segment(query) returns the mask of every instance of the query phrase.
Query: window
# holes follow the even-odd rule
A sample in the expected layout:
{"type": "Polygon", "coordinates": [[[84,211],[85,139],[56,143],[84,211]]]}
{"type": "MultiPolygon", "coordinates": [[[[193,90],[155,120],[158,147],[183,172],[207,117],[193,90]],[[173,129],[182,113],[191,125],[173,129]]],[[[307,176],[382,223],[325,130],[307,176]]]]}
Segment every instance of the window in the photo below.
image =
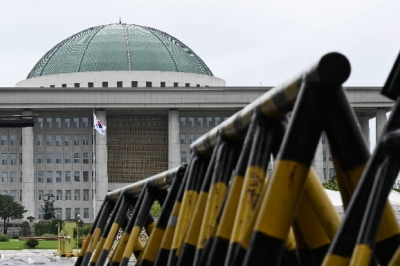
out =
{"type": "Polygon", "coordinates": [[[56,134],[55,137],[55,142],[56,146],[62,146],[62,135],[60,134],[56,134]]]}
{"type": "Polygon", "coordinates": [[[83,189],[83,201],[89,201],[89,189],[83,189]]]}
{"type": "Polygon", "coordinates": [[[178,82],[174,82],[174,87],[178,87],[178,82]]]}
{"type": "Polygon", "coordinates": [[[64,163],[67,164],[71,163],[71,153],[64,153],[64,163]]]}
{"type": "Polygon", "coordinates": [[[208,127],[212,127],[212,117],[206,117],[207,128],[208,127]]]}
{"type": "Polygon", "coordinates": [[[67,87],[67,85],[66,84],[62,84],[62,87],[67,87]]]}
{"type": "Polygon", "coordinates": [[[44,172],[42,171],[38,171],[37,173],[37,177],[38,183],[44,183],[44,172]]]}
{"type": "Polygon", "coordinates": [[[180,134],[180,144],[186,144],[186,134],[180,134]]]}
{"type": "Polygon", "coordinates": [[[85,128],[89,127],[89,118],[87,117],[82,117],[82,127],[85,128]]]}
{"type": "Polygon", "coordinates": [[[11,153],[10,156],[10,164],[13,165],[17,165],[17,154],[15,153],[11,153]]]}
{"type": "Polygon", "coordinates": [[[47,171],[46,176],[46,182],[49,183],[53,183],[53,171],[47,171]]]}
{"type": "Polygon", "coordinates": [[[38,117],[37,122],[37,127],[42,128],[43,128],[43,118],[42,117],[38,117]]]}
{"type": "Polygon", "coordinates": [[[10,183],[16,183],[17,181],[17,172],[10,172],[10,183]]]}
{"type": "Polygon", "coordinates": [[[188,117],[188,127],[194,127],[194,117],[188,117]]]}
{"type": "Polygon", "coordinates": [[[221,122],[221,118],[220,117],[216,117],[214,118],[215,120],[215,126],[218,126],[221,122]]]}
{"type": "Polygon", "coordinates": [[[180,118],[180,127],[185,127],[186,125],[186,117],[182,116],[180,118]]]}
{"type": "Polygon", "coordinates": [[[71,171],[65,171],[64,175],[65,181],[66,182],[71,182],[71,171]]]}
{"type": "Polygon", "coordinates": [[[19,201],[22,202],[22,190],[20,190],[19,197],[19,201]]]}
{"type": "Polygon", "coordinates": [[[152,87],[152,82],[146,81],[146,87],[152,87]]]}
{"type": "Polygon", "coordinates": [[[1,135],[1,146],[7,146],[8,144],[8,142],[7,135],[1,135]]]}
{"type": "Polygon", "coordinates": [[[323,168],[323,174],[324,180],[325,180],[327,176],[326,173],[326,168],[323,168]]]}
{"type": "Polygon", "coordinates": [[[76,182],[80,182],[80,171],[74,171],[74,181],[76,182]]]}
{"type": "Polygon", "coordinates": [[[71,190],[66,190],[65,193],[65,200],[71,200],[71,190]]]}
{"type": "Polygon", "coordinates": [[[44,162],[44,153],[37,153],[37,164],[43,164],[44,162]]]}
{"type": "Polygon", "coordinates": [[[62,121],[60,117],[56,118],[55,119],[55,125],[57,128],[61,128],[61,125],[62,121]]]}
{"type": "Polygon", "coordinates": [[[2,165],[7,165],[8,163],[8,154],[6,153],[2,153],[1,155],[2,165]]]}
{"type": "Polygon", "coordinates": [[[53,153],[47,153],[46,156],[46,163],[48,164],[52,164],[53,162],[53,153]]]}
{"type": "Polygon", "coordinates": [[[62,181],[62,171],[56,171],[56,183],[61,183],[62,181]]]}
{"type": "Polygon", "coordinates": [[[22,172],[20,172],[19,179],[22,184],[22,172]]]}
{"type": "Polygon", "coordinates": [[[80,153],[74,153],[74,163],[80,163],[80,153]]]}
{"type": "Polygon", "coordinates": [[[336,173],[334,168],[329,168],[329,177],[331,178],[337,175],[336,174],[336,173]]]}
{"type": "Polygon", "coordinates": [[[39,200],[43,200],[44,192],[44,190],[38,190],[38,198],[39,200]]]}
{"type": "Polygon", "coordinates": [[[71,136],[70,134],[66,134],[65,136],[64,134],[64,146],[71,146],[71,136]]]}
{"type": "Polygon", "coordinates": [[[43,146],[44,144],[44,139],[43,135],[37,135],[37,146],[43,146]]]}
{"type": "Polygon", "coordinates": [[[186,152],[181,152],[180,155],[181,159],[181,163],[186,163],[187,161],[186,156],[186,152]]]}
{"type": "Polygon", "coordinates": [[[322,132],[321,135],[321,143],[324,144],[326,143],[326,137],[325,132],[322,132]]]}
{"type": "Polygon", "coordinates": [[[46,138],[46,145],[49,146],[53,146],[53,135],[47,135],[46,138]]]}
{"type": "Polygon", "coordinates": [[[131,87],[138,87],[138,82],[136,81],[132,81],[131,83],[131,87]]]}
{"type": "Polygon", "coordinates": [[[75,208],[75,216],[73,217],[77,218],[79,213],[80,216],[80,208],[75,208]]]}
{"type": "Polygon", "coordinates": [[[121,81],[117,81],[117,87],[123,87],[123,82],[121,81]]]}
{"type": "Polygon", "coordinates": [[[88,182],[89,180],[89,171],[84,171],[82,172],[83,174],[83,180],[84,182],[88,182]]]}
{"type": "Polygon", "coordinates": [[[17,190],[12,190],[11,189],[10,194],[12,196],[14,203],[17,199],[17,190]]]}
{"type": "Polygon", "coordinates": [[[2,183],[8,183],[8,172],[1,172],[2,183]]]}
{"type": "Polygon", "coordinates": [[[204,119],[203,117],[198,117],[197,120],[197,126],[199,127],[203,127],[204,119]]]}
{"type": "Polygon", "coordinates": [[[329,157],[329,161],[332,161],[332,157],[330,149],[328,152],[329,157]]]}
{"type": "Polygon", "coordinates": [[[56,211],[55,218],[58,219],[62,220],[62,208],[60,208],[56,209],[56,211]]]}
{"type": "Polygon", "coordinates": [[[66,217],[67,221],[69,219],[71,219],[71,208],[66,208],[66,217]]]}
{"type": "Polygon", "coordinates": [[[326,160],[326,152],[324,149],[322,152],[322,158],[325,163],[326,160]]]}
{"type": "Polygon", "coordinates": [[[90,87],[90,88],[94,86],[94,83],[92,82],[88,82],[88,87],[90,87]]]}
{"type": "Polygon", "coordinates": [[[22,166],[22,153],[19,153],[19,161],[22,166]]]}
{"type": "Polygon", "coordinates": [[[89,208],[84,208],[84,214],[83,218],[89,218],[89,208]]]}
{"type": "Polygon", "coordinates": [[[21,134],[20,137],[20,144],[22,147],[23,138],[21,134]]]}
{"type": "Polygon", "coordinates": [[[62,164],[62,153],[56,153],[55,156],[55,163],[58,164],[62,164]]]}
{"type": "Polygon", "coordinates": [[[108,82],[102,82],[102,87],[107,88],[108,86],[108,82]]]}
{"type": "Polygon", "coordinates": [[[85,164],[89,164],[89,153],[86,152],[82,154],[82,163],[85,164]]]}
{"type": "Polygon", "coordinates": [[[80,189],[75,189],[74,192],[74,200],[79,201],[80,201],[80,189]]]}
{"type": "Polygon", "coordinates": [[[82,137],[82,145],[84,146],[88,146],[89,144],[89,135],[87,134],[83,134],[82,137]]]}
{"type": "Polygon", "coordinates": [[[46,195],[47,194],[53,195],[53,190],[47,190],[47,191],[46,195]]]}
{"type": "Polygon", "coordinates": [[[185,83],[185,87],[190,87],[190,83],[185,83]]]}
{"type": "Polygon", "coordinates": [[[17,144],[16,143],[17,139],[17,135],[10,135],[10,146],[16,146],[17,144]]]}
{"type": "Polygon", "coordinates": [[[65,117],[64,120],[64,127],[66,128],[70,128],[71,126],[71,119],[69,117],[65,117]]]}
{"type": "Polygon", "coordinates": [[[46,125],[48,128],[52,128],[53,124],[52,126],[53,122],[53,118],[49,117],[51,118],[46,118],[46,125]]]}
{"type": "Polygon", "coordinates": [[[188,134],[189,144],[192,144],[193,143],[195,139],[195,135],[193,134],[188,134]]]}
{"type": "Polygon", "coordinates": [[[80,83],[74,83],[74,87],[77,88],[81,87],[80,86],[80,83]]]}
{"type": "Polygon", "coordinates": [[[165,82],[161,82],[160,85],[160,87],[166,87],[166,83],[165,82]]]}
{"type": "Polygon", "coordinates": [[[62,190],[56,190],[56,200],[62,200],[62,190]]]}
{"type": "Polygon", "coordinates": [[[76,117],[74,118],[73,119],[73,124],[75,128],[79,128],[80,126],[80,119],[76,117]]]}
{"type": "Polygon", "coordinates": [[[80,135],[78,134],[74,134],[73,137],[74,146],[79,146],[80,144],[80,135]]]}

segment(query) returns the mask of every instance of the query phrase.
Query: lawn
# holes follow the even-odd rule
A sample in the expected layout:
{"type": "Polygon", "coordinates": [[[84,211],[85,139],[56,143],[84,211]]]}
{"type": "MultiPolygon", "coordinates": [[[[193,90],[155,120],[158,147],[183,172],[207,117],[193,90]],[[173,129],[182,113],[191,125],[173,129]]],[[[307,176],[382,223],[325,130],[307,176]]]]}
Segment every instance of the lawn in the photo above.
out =
{"type": "MultiPolygon", "coordinates": [[[[10,239],[10,241],[8,242],[0,242],[0,250],[13,250],[30,249],[25,247],[24,246],[25,241],[23,240],[10,239]]],[[[39,245],[34,249],[52,249],[57,250],[58,246],[58,241],[54,240],[39,240],[39,245]]]]}

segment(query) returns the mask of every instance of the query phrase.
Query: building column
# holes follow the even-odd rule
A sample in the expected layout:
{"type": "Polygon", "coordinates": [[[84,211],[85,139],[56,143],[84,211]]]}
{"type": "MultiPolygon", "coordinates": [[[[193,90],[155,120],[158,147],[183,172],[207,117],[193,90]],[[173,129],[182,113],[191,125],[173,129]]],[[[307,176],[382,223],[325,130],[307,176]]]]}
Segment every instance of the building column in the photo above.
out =
{"type": "Polygon", "coordinates": [[[369,151],[370,145],[370,136],[369,121],[369,117],[363,115],[359,113],[355,115],[357,115],[358,122],[363,135],[365,141],[367,145],[369,151]]]}
{"type": "Polygon", "coordinates": [[[175,109],[172,109],[168,111],[168,168],[170,169],[176,167],[180,165],[180,153],[179,132],[179,111],[175,109]]]}
{"type": "MultiPolygon", "coordinates": [[[[22,204],[27,211],[24,215],[25,218],[31,216],[37,218],[36,215],[37,211],[35,201],[36,203],[35,192],[35,185],[33,157],[33,142],[34,140],[33,127],[23,127],[22,130],[22,204]]],[[[30,116],[34,113],[31,111],[23,111],[21,115],[28,115],[30,116]]]]}
{"type": "MultiPolygon", "coordinates": [[[[93,218],[95,218],[103,202],[108,191],[108,184],[107,161],[107,138],[108,134],[106,129],[106,134],[107,135],[103,136],[94,129],[95,141],[95,178],[94,182],[95,194],[93,210],[94,216],[93,218]]],[[[106,120],[106,111],[97,111],[96,114],[101,123],[106,126],[107,125],[106,120]]]]}
{"type": "Polygon", "coordinates": [[[378,144],[383,131],[387,121],[386,112],[386,110],[382,109],[378,109],[375,111],[376,115],[376,144],[378,144]]]}

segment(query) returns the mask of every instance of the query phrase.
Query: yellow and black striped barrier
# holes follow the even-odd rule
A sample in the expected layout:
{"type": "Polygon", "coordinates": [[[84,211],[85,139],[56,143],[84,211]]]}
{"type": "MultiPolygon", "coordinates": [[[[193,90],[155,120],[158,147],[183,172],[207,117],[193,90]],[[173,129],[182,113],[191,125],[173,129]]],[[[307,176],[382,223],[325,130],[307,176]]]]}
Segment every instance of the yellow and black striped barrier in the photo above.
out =
{"type": "MultiPolygon", "coordinates": [[[[397,265],[400,260],[400,241],[399,226],[387,199],[391,187],[400,168],[400,112],[398,104],[393,108],[391,118],[374,154],[370,155],[357,124],[355,115],[347,99],[342,85],[350,75],[350,65],[346,57],[338,53],[331,53],[322,57],[315,65],[286,84],[272,89],[194,142],[191,147],[192,158],[188,165],[178,167],[108,193],[89,236],[75,265],[127,265],[134,255],[139,266],[234,265],[291,265],[295,266],[314,265],[397,265]],[[312,167],[315,153],[322,131],[327,135],[346,213],[343,222],[333,207],[312,167]],[[156,223],[150,212],[151,205],[157,200],[163,208],[156,223]],[[149,237],[146,244],[139,239],[143,228],[149,237]],[[272,174],[267,173],[269,164],[273,165],[272,174]]],[[[399,56],[382,93],[397,101],[400,91],[400,61],[399,56]]]]}

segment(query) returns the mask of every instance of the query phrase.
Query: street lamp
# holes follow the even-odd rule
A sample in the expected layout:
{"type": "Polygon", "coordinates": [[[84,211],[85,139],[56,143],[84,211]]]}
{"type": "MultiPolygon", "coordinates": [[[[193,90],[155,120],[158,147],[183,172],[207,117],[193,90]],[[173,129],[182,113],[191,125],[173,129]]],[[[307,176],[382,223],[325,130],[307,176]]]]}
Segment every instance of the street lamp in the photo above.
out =
{"type": "Polygon", "coordinates": [[[80,218],[80,214],[77,214],[76,230],[77,234],[77,243],[76,241],[77,245],[77,250],[79,250],[79,226],[80,218]]]}

